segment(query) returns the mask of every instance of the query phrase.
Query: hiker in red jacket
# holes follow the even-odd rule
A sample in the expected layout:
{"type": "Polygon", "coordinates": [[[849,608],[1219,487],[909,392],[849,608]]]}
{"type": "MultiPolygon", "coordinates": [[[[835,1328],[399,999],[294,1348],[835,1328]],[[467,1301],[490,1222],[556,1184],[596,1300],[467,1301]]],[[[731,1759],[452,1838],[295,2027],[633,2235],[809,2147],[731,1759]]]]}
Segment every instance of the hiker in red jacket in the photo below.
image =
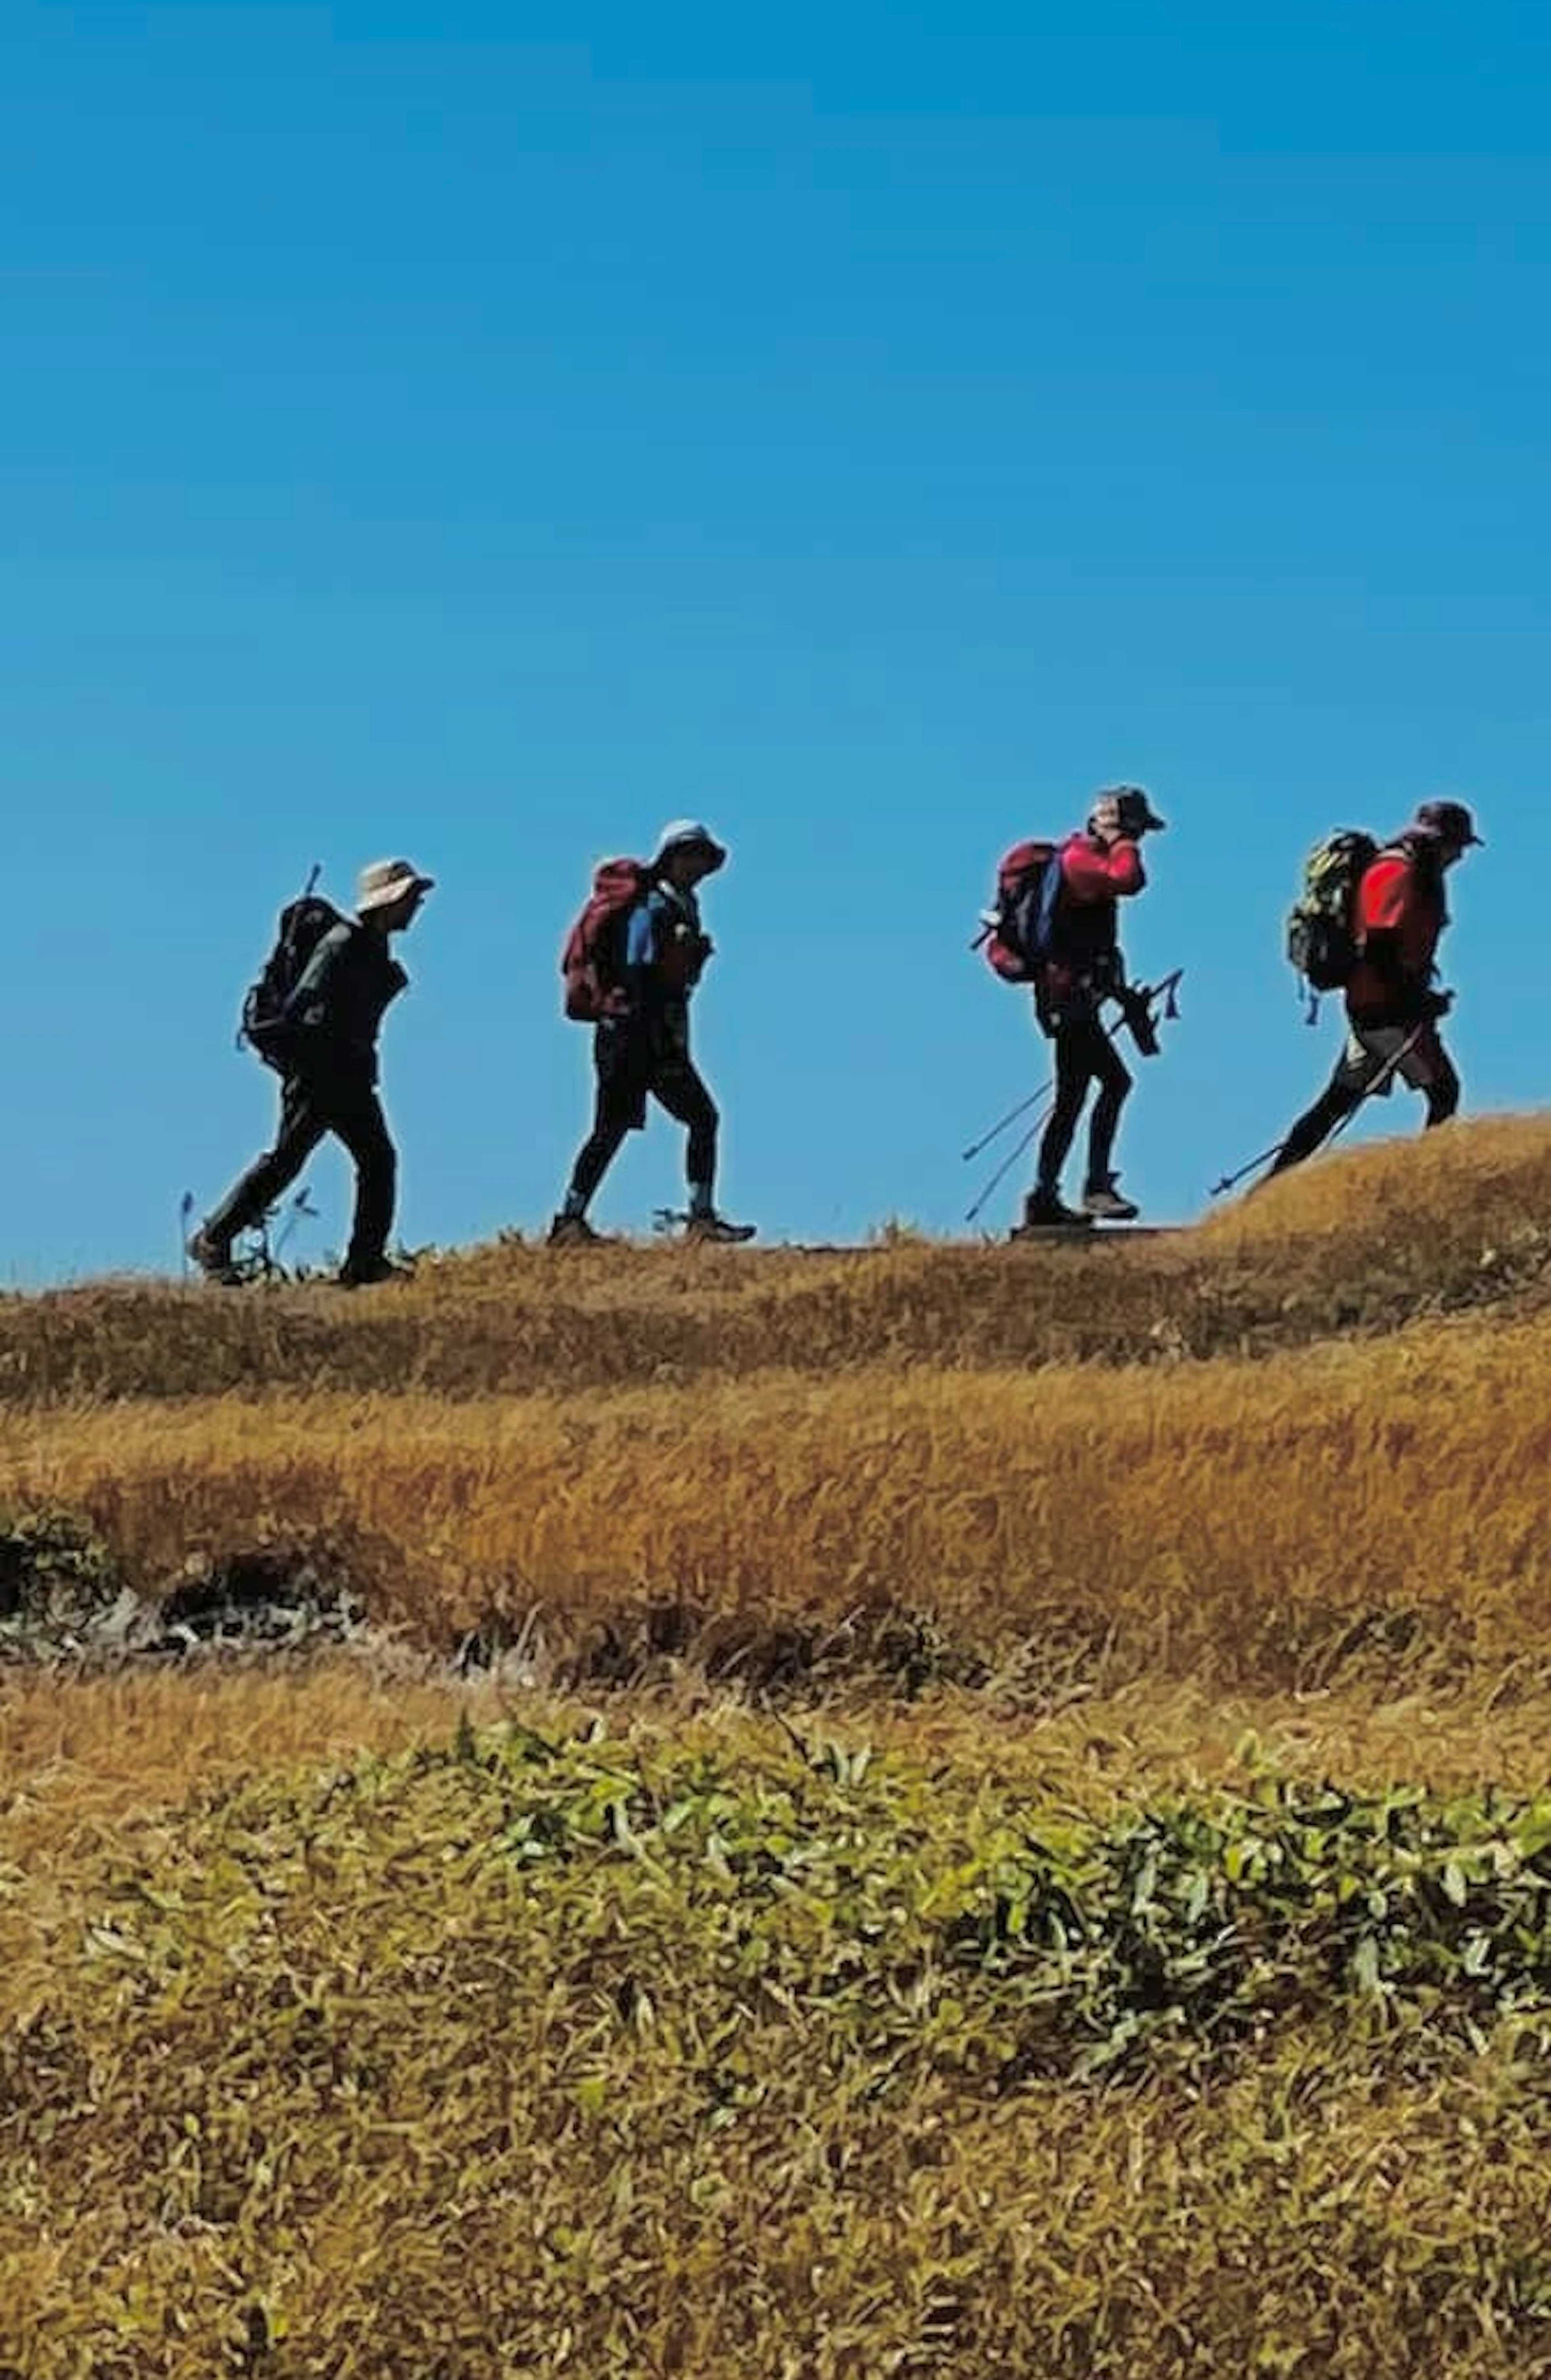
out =
{"type": "Polygon", "coordinates": [[[1444,878],[1469,848],[1481,844],[1471,810],[1454,800],[1432,800],[1421,804],[1411,825],[1370,864],[1357,894],[1357,963],[1345,989],[1348,1037],[1327,1089],[1290,1130],[1270,1171],[1277,1174],[1310,1157],[1370,1096],[1388,1096],[1397,1076],[1424,1095],[1428,1130],[1449,1121],[1460,1106],[1460,1082],[1437,1030],[1453,995],[1436,989],[1437,949],[1448,921],[1444,878]]]}
{"type": "Polygon", "coordinates": [[[1141,788],[1121,785],[1099,794],[1085,830],[1069,838],[1058,855],[1061,877],[1052,925],[1050,955],[1042,965],[1035,989],[1040,1027],[1054,1043],[1056,1100],[1040,1146],[1036,1187],[1024,1202],[1024,1231],[1084,1224],[1092,1220],[1131,1220],[1140,1210],[1120,1193],[1111,1162],[1114,1141],[1133,1078],[1099,1018],[1103,1001],[1124,991],[1125,973],[1118,938],[1118,903],[1139,894],[1147,883],[1140,846],[1143,836],[1165,829],[1141,788]],[[1091,1088],[1098,1091],[1091,1116],[1085,1187],[1080,1210],[1068,1209],[1060,1196],[1060,1176],[1091,1088]]]}

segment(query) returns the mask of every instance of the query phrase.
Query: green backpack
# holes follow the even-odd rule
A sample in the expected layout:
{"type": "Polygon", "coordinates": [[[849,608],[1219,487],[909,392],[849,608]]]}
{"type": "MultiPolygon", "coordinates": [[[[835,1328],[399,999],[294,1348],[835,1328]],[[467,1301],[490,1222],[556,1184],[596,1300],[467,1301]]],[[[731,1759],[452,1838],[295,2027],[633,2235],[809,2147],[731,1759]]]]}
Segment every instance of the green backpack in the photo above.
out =
{"type": "Polygon", "coordinates": [[[1372,836],[1360,830],[1339,830],[1329,834],[1311,850],[1305,859],[1299,891],[1287,919],[1286,944],[1288,960],[1314,995],[1339,989],[1349,983],[1360,954],[1355,910],[1362,880],[1382,848],[1372,836]]]}

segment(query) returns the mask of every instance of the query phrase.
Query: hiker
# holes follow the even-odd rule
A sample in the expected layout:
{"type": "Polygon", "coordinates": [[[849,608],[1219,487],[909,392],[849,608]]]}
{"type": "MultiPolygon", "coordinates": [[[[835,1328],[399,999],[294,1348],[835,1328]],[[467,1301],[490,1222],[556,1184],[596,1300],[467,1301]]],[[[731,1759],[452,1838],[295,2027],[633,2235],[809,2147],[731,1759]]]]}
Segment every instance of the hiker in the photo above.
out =
{"type": "Polygon", "coordinates": [[[597,1088],[593,1128],[576,1159],[562,1208],[552,1220],[549,1238],[555,1245],[596,1243],[600,1237],[587,1218],[590,1202],[627,1134],[645,1127],[648,1095],[688,1130],[685,1165],[689,1194],[686,1236],[696,1240],[743,1244],[755,1236],[754,1226],[731,1223],[717,1212],[714,1197],[719,1135],[719,1111],[690,1055],[689,1003],[714,947],[703,930],[697,887],[724,864],[728,853],[702,821],[680,820],[664,828],[650,864],[613,861],[599,870],[593,897],[574,929],[563,960],[568,1015],[593,1024],[597,1088]]]}
{"type": "Polygon", "coordinates": [[[1439,1022],[1451,1007],[1453,993],[1436,990],[1436,952],[1448,921],[1444,878],[1471,847],[1481,844],[1470,808],[1453,800],[1428,800],[1420,805],[1411,824],[1365,867],[1358,882],[1352,921],[1355,953],[1344,988],[1348,1026],[1346,1041],[1326,1090],[1288,1133],[1270,1169],[1273,1176],[1306,1160],[1372,1096],[1388,1097],[1397,1076],[1425,1097],[1425,1129],[1436,1128],[1455,1116],[1461,1094],[1459,1077],[1440,1038],[1439,1022]]]}
{"type": "Polygon", "coordinates": [[[189,1241],[188,1254],[207,1278],[231,1285],[243,1277],[233,1263],[233,1240],[258,1222],[291,1184],[324,1137],[332,1133],[346,1148],[357,1170],[354,1227],[337,1282],[353,1289],[402,1278],[406,1269],[385,1255],[395,1199],[396,1155],[379,1099],[377,1045],[383,1014],[409,980],[390,950],[391,937],[408,929],[434,881],[402,858],[370,864],[360,872],[355,917],[326,923],[328,905],[305,899],[297,907],[324,910],[324,929],[297,978],[260,1026],[244,1011],[248,1038],[282,1075],[281,1111],[275,1144],[248,1170],[189,1241]]]}
{"type": "Polygon", "coordinates": [[[1047,949],[1035,981],[1036,1012],[1040,1027],[1054,1046],[1056,1099],[1039,1148],[1036,1185],[1024,1203],[1023,1229],[1028,1232],[1084,1225],[1093,1220],[1131,1221],[1140,1212],[1136,1204],[1121,1194],[1112,1163],[1115,1137],[1133,1078],[1101,1021],[1102,1004],[1111,997],[1125,1002],[1126,978],[1118,938],[1118,902],[1139,894],[1147,883],[1140,845],[1144,836],[1165,829],[1142,788],[1120,785],[1098,794],[1084,831],[1069,837],[1056,854],[1059,871],[1047,949]],[[1060,1179],[1087,1098],[1097,1087],[1090,1122],[1085,1184],[1080,1210],[1069,1209],[1061,1196],[1060,1179]]]}

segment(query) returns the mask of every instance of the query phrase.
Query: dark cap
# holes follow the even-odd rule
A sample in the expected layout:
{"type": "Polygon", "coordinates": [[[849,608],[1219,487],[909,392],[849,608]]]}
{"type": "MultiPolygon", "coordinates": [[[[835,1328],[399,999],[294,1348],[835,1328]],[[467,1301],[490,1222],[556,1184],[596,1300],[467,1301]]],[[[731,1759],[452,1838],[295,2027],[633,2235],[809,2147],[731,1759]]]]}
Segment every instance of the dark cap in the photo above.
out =
{"type": "Polygon", "coordinates": [[[1458,849],[1483,845],[1483,840],[1476,832],[1472,815],[1469,808],[1459,802],[1439,799],[1425,801],[1417,808],[1412,830],[1458,849]]]}
{"type": "Polygon", "coordinates": [[[1130,838],[1147,832],[1163,832],[1167,822],[1154,811],[1145,792],[1138,786],[1121,784],[1103,789],[1095,799],[1093,821],[1130,838]]]}

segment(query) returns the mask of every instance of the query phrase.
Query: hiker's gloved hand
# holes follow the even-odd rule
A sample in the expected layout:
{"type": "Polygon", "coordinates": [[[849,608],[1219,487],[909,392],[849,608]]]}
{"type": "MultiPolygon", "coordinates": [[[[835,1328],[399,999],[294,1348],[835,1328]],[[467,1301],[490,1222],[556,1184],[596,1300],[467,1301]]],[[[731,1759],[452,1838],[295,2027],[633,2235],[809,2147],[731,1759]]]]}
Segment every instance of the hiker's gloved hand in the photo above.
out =
{"type": "Polygon", "coordinates": [[[1421,1004],[1421,1015],[1424,1022],[1435,1023],[1449,1014],[1452,1008],[1454,998],[1452,990],[1430,990],[1424,995],[1421,1004]]]}
{"type": "Polygon", "coordinates": [[[1140,1055],[1149,1057],[1158,1055],[1159,1044],[1156,1021],[1153,1015],[1148,995],[1139,988],[1121,986],[1115,995],[1121,1006],[1125,1026],[1132,1037],[1140,1055]]]}

